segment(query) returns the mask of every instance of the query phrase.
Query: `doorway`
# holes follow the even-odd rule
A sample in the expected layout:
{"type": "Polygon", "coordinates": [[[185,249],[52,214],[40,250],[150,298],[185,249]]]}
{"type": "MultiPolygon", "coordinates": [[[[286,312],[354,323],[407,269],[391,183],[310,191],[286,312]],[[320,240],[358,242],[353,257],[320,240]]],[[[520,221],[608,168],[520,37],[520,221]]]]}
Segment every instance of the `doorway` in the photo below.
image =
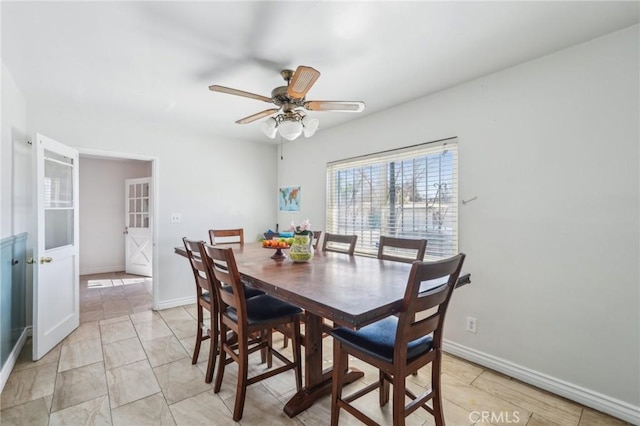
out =
{"type": "MultiPolygon", "coordinates": [[[[131,262],[126,259],[130,250],[126,243],[130,243],[128,221],[130,210],[126,181],[133,179],[147,179],[147,203],[145,217],[149,224],[150,242],[144,253],[149,259],[151,267],[132,272],[148,283],[152,282],[152,309],[157,307],[158,269],[157,254],[154,248],[157,240],[157,221],[153,219],[157,211],[157,168],[157,158],[132,154],[106,152],[80,149],[79,169],[80,198],[80,223],[79,227],[80,249],[80,270],[81,280],[86,285],[98,288],[112,283],[114,278],[134,282],[136,277],[127,273],[128,280],[124,277],[115,277],[114,274],[123,274],[131,262]]],[[[108,289],[102,289],[103,293],[108,289]]]]}

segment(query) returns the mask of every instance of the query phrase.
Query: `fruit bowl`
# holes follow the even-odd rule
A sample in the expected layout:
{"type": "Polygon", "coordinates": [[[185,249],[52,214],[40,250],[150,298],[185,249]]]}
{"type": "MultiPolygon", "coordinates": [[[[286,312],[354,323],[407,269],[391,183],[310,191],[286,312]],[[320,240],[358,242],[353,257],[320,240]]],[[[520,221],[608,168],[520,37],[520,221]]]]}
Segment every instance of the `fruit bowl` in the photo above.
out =
{"type": "Polygon", "coordinates": [[[283,249],[290,248],[290,245],[286,243],[280,244],[280,242],[275,240],[271,241],[270,240],[266,240],[262,242],[263,249],[264,248],[269,248],[274,249],[278,248],[283,249]]]}
{"type": "Polygon", "coordinates": [[[290,246],[285,242],[274,240],[265,240],[262,242],[263,248],[270,249],[276,249],[276,252],[270,258],[277,260],[284,260],[287,256],[281,250],[290,248],[290,246]]]}

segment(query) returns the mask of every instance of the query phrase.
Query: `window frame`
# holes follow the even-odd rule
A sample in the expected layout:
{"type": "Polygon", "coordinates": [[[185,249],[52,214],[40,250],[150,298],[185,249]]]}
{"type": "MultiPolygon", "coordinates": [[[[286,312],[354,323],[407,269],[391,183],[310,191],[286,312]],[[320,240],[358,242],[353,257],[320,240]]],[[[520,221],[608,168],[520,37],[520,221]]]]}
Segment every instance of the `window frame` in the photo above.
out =
{"type": "Polygon", "coordinates": [[[326,232],[358,236],[355,253],[367,256],[376,256],[379,236],[384,235],[406,238],[424,238],[428,240],[425,260],[437,260],[458,254],[459,234],[459,173],[458,169],[459,159],[458,139],[454,137],[340,160],[327,163],[326,186],[326,232]],[[436,159],[439,174],[436,180],[434,170],[436,159]],[[405,171],[412,175],[408,177],[404,175],[405,171]]]}

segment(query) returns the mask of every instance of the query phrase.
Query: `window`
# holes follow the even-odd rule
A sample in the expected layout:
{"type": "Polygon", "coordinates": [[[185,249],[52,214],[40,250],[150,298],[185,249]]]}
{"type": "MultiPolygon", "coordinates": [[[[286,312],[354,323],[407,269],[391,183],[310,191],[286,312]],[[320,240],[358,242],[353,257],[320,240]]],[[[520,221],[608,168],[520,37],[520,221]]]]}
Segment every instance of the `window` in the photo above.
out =
{"type": "Polygon", "coordinates": [[[327,232],[341,234],[358,234],[356,253],[376,255],[380,235],[408,238],[424,238],[428,240],[425,260],[432,260],[449,257],[458,253],[458,146],[455,138],[328,163],[327,168],[327,232]]]}

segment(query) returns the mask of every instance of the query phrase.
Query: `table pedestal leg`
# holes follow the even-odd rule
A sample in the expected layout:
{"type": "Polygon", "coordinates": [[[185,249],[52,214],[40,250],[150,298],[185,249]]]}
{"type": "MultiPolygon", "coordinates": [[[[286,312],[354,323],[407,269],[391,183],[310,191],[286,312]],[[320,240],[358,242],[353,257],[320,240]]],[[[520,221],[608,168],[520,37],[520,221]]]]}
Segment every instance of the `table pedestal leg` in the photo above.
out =
{"type": "MultiPolygon", "coordinates": [[[[315,387],[311,388],[304,387],[291,398],[284,407],[284,412],[291,418],[295,416],[313,405],[315,401],[331,393],[332,383],[332,369],[330,368],[325,371],[326,379],[315,387]]],[[[364,373],[356,369],[350,369],[345,378],[345,384],[351,383],[363,377],[364,373]]]]}
{"type": "MultiPolygon", "coordinates": [[[[332,373],[332,369],[330,368],[323,371],[322,367],[323,363],[322,348],[322,318],[306,312],[305,339],[305,382],[303,388],[294,395],[287,403],[284,408],[284,412],[291,418],[308,408],[318,399],[331,393],[332,373]]],[[[351,383],[364,376],[364,373],[353,369],[346,374],[345,383],[351,383]]]]}

